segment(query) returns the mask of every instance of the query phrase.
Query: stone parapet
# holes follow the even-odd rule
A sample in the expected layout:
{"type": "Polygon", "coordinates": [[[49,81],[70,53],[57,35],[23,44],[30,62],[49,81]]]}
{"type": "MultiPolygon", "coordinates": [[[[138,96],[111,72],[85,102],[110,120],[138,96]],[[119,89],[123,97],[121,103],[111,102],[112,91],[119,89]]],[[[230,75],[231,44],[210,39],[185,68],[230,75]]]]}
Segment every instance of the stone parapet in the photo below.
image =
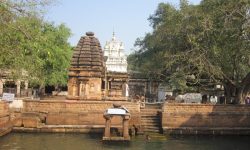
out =
{"type": "Polygon", "coordinates": [[[162,125],[164,133],[173,134],[250,134],[250,105],[223,105],[201,104],[193,104],[165,103],[162,109],[162,125]]]}
{"type": "Polygon", "coordinates": [[[122,102],[102,101],[82,101],[64,100],[24,100],[24,111],[27,112],[51,112],[49,113],[56,112],[69,112],[74,113],[93,112],[104,112],[107,108],[111,108],[113,105],[113,103],[119,103],[123,106],[127,108],[131,113],[136,113],[140,112],[140,107],[139,103],[129,102],[122,102]]]}
{"type": "Polygon", "coordinates": [[[68,133],[102,133],[104,130],[105,125],[45,125],[38,128],[36,126],[36,128],[18,127],[13,127],[13,131],[18,132],[45,132],[52,133],[54,132],[61,133],[59,132],[63,133],[67,132],[68,133]]]}
{"type": "MultiPolygon", "coordinates": [[[[21,120],[17,120],[17,121],[14,125],[18,129],[23,130],[22,127],[33,128],[44,128],[46,125],[45,131],[47,127],[54,126],[53,132],[56,131],[59,126],[82,126],[80,127],[87,126],[97,126],[101,127],[105,125],[105,120],[103,116],[104,111],[108,109],[113,107],[114,102],[106,101],[91,101],[57,100],[24,100],[24,107],[22,115],[21,120]],[[29,114],[37,114],[33,116],[29,114]]],[[[141,124],[140,113],[140,104],[138,103],[122,101],[118,103],[128,109],[131,114],[131,118],[129,121],[129,125],[131,128],[135,128],[139,129],[141,124]]],[[[122,118],[114,116],[112,119],[112,126],[118,126],[122,124],[122,118]]],[[[63,127],[57,130],[65,130],[63,127]]],[[[66,132],[70,129],[65,129],[66,132]]],[[[38,131],[43,131],[42,129],[38,131]]]]}

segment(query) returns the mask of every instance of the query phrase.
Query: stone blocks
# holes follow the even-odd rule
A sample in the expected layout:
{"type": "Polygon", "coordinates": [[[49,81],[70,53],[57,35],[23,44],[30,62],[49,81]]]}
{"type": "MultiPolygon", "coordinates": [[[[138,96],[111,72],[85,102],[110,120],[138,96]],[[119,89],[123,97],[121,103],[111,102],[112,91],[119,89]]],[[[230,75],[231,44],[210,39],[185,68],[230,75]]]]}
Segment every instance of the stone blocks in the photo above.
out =
{"type": "Polygon", "coordinates": [[[22,117],[22,123],[23,127],[28,128],[38,128],[39,126],[40,121],[39,117],[22,117]]]}
{"type": "Polygon", "coordinates": [[[8,105],[6,102],[1,102],[0,100],[0,136],[2,136],[10,132],[12,128],[12,125],[10,119],[10,115],[8,105]]]}
{"type": "MultiPolygon", "coordinates": [[[[106,120],[103,118],[103,114],[106,109],[113,107],[114,102],[106,101],[75,101],[71,100],[67,101],[53,100],[43,100],[39,101],[31,100],[25,100],[24,103],[24,108],[25,112],[31,112],[39,114],[46,114],[45,119],[45,125],[87,125],[91,126],[96,125],[104,126],[106,120]]],[[[131,120],[129,121],[129,125],[139,127],[140,125],[140,107],[139,103],[125,102],[120,103],[129,110],[131,114],[131,120]]],[[[112,117],[112,126],[122,126],[122,119],[119,117],[112,117]]]]}
{"type": "MultiPolygon", "coordinates": [[[[162,126],[164,131],[168,133],[178,133],[185,133],[190,134],[188,130],[192,133],[196,134],[197,133],[201,134],[220,133],[219,130],[227,129],[231,133],[238,133],[239,130],[243,130],[250,129],[250,106],[246,105],[223,105],[201,104],[183,104],[167,103],[163,105],[162,120],[162,126]]],[[[229,133],[228,131],[223,133],[229,133]]]]}

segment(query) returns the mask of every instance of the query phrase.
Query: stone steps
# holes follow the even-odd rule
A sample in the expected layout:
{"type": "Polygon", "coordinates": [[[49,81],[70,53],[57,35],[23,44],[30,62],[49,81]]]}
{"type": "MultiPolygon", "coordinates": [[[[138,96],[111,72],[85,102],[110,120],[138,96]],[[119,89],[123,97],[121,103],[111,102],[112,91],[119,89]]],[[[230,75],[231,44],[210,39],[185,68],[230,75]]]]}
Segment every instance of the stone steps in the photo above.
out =
{"type": "Polygon", "coordinates": [[[145,107],[147,109],[161,109],[162,108],[162,104],[146,104],[145,107]]]}
{"type": "Polygon", "coordinates": [[[157,118],[141,118],[142,121],[146,123],[160,123],[159,119],[157,118]]]}
{"type": "Polygon", "coordinates": [[[161,111],[161,105],[157,104],[146,104],[146,107],[143,109],[141,109],[141,122],[144,132],[160,133],[162,132],[161,123],[160,115],[161,111]]]}

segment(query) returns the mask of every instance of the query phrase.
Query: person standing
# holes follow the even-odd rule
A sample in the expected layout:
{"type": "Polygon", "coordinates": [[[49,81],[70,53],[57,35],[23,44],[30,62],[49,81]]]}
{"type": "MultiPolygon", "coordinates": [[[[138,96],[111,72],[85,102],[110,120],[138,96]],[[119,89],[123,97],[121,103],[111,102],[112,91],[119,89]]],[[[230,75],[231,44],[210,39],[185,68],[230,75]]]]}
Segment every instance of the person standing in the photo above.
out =
{"type": "Polygon", "coordinates": [[[245,100],[245,104],[248,104],[249,106],[250,102],[250,96],[247,96],[245,100]]]}

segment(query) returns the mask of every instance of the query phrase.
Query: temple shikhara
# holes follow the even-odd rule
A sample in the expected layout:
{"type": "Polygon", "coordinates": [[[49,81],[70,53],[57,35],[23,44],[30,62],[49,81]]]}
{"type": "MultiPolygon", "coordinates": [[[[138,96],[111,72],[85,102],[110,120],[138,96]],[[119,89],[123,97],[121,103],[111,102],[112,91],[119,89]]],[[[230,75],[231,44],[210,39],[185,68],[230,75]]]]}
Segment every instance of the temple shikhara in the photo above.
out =
{"type": "Polygon", "coordinates": [[[71,66],[69,69],[68,94],[67,99],[88,100],[100,100],[104,99],[109,100],[125,100],[128,95],[128,86],[127,84],[128,80],[126,55],[125,57],[123,43],[116,40],[114,33],[112,39],[112,40],[106,43],[104,50],[104,54],[103,52],[98,39],[94,37],[94,32],[87,32],[85,36],[80,39],[76,47],[75,47],[71,62],[71,66]]]}
{"type": "Polygon", "coordinates": [[[85,36],[80,39],[76,47],[75,47],[71,62],[71,66],[69,69],[69,74],[68,72],[69,77],[68,84],[68,99],[77,99],[82,100],[86,99],[91,100],[101,100],[102,98],[102,84],[104,80],[105,66],[103,57],[103,53],[98,39],[94,37],[94,33],[92,32],[87,32],[85,36]]]}
{"type": "Polygon", "coordinates": [[[118,40],[115,36],[115,33],[113,33],[112,39],[109,41],[107,41],[104,47],[104,56],[108,57],[107,58],[106,65],[108,71],[114,72],[118,72],[127,73],[127,58],[124,52],[124,44],[118,40]]]}
{"type": "Polygon", "coordinates": [[[107,89],[108,93],[107,95],[109,99],[126,100],[129,95],[128,90],[128,82],[127,63],[127,58],[124,52],[124,44],[118,40],[115,36],[115,34],[113,31],[113,35],[111,40],[106,42],[105,46],[104,47],[104,57],[106,57],[107,58],[105,62],[107,71],[106,75],[107,85],[107,89]]]}

